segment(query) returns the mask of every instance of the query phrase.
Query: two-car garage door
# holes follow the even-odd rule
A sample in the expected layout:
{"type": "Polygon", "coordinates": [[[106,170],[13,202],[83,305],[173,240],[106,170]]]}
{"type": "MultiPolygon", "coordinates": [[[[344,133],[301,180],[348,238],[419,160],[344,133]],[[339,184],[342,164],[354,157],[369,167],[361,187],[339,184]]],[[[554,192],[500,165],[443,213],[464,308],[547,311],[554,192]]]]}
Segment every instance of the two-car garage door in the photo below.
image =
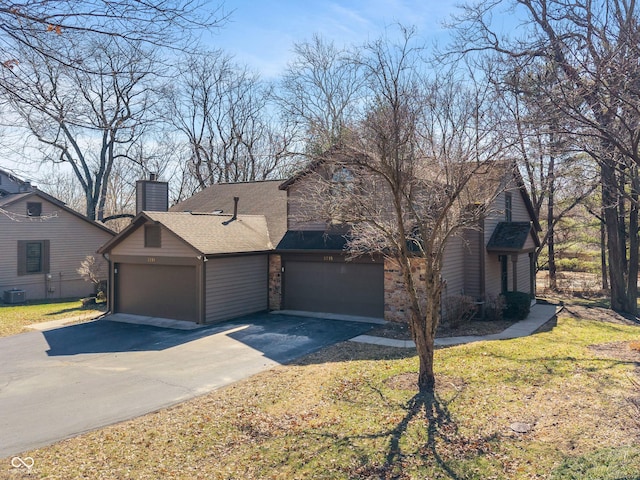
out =
{"type": "Polygon", "coordinates": [[[340,314],[382,318],[384,314],[384,271],[382,263],[363,263],[336,261],[331,256],[331,261],[311,261],[302,259],[284,260],[284,309],[340,314]]]}

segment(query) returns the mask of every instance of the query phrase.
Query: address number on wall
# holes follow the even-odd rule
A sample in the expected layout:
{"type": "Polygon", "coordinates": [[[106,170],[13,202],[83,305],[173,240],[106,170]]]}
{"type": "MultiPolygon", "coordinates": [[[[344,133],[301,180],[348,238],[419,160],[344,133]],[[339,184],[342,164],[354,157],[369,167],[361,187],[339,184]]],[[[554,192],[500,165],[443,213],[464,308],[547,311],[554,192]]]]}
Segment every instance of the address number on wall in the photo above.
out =
{"type": "Polygon", "coordinates": [[[147,263],[156,263],[156,258],[154,257],[147,257],[147,263]]]}
{"type": "Polygon", "coordinates": [[[324,256],[323,259],[323,261],[330,261],[330,262],[334,260],[334,257],[332,256],[324,256]]]}

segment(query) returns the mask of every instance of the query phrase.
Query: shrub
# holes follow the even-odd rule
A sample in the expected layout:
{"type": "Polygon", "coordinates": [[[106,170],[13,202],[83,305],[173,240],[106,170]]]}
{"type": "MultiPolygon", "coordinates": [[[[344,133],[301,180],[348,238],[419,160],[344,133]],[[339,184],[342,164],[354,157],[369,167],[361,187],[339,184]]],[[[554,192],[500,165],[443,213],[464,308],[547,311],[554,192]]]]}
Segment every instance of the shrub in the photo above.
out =
{"type": "Polygon", "coordinates": [[[499,321],[503,320],[503,314],[505,306],[505,301],[504,296],[501,295],[497,296],[488,296],[485,303],[485,312],[484,319],[488,321],[499,321]]]}
{"type": "Polygon", "coordinates": [[[503,294],[505,302],[504,317],[509,319],[522,320],[529,316],[531,300],[528,293],[513,291],[511,292],[506,292],[503,294]]]}
{"type": "Polygon", "coordinates": [[[470,320],[476,312],[476,306],[472,297],[464,295],[452,295],[454,296],[449,296],[444,299],[444,308],[447,321],[452,328],[456,328],[470,320]]]}

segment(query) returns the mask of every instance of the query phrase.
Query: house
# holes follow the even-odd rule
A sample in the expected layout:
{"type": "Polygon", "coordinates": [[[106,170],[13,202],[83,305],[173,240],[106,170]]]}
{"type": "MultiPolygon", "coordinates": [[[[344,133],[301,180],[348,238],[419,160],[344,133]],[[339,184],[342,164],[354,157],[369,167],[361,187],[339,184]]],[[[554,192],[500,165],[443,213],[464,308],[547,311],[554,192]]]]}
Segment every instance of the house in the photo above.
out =
{"type": "Polygon", "coordinates": [[[168,318],[203,323],[212,323],[255,312],[267,310],[269,306],[268,293],[269,256],[284,234],[286,223],[286,194],[277,188],[281,182],[273,181],[220,185],[204,190],[168,212],[152,210],[160,203],[155,200],[166,192],[166,183],[149,180],[138,182],[138,193],[143,188],[145,193],[137,196],[140,211],[125,230],[101,247],[99,251],[109,258],[111,283],[110,308],[112,312],[168,318]]]}
{"type": "MultiPolygon", "coordinates": [[[[44,299],[82,297],[95,293],[95,286],[82,279],[77,270],[86,256],[95,255],[96,249],[114,236],[112,231],[67,207],[64,203],[4,170],[0,170],[0,244],[2,253],[0,257],[0,292],[19,291],[19,296],[8,294],[4,296],[5,302],[44,299]]],[[[107,274],[107,262],[97,257],[98,265],[102,265],[105,281],[107,274]]]]}
{"type": "MultiPolygon", "coordinates": [[[[345,233],[328,218],[312,218],[301,214],[313,182],[310,170],[330,177],[350,175],[342,165],[318,162],[307,170],[286,180],[213,185],[165,212],[140,211],[130,226],[99,250],[110,258],[112,287],[111,310],[115,312],[164,317],[206,323],[215,322],[258,311],[277,310],[317,312],[405,321],[405,298],[399,271],[393,261],[380,255],[367,255],[353,259],[345,251],[345,233]]],[[[481,302],[508,290],[519,290],[535,295],[533,253],[539,244],[537,232],[540,228],[522,180],[517,173],[510,169],[502,172],[495,204],[478,227],[464,232],[447,246],[443,271],[446,296],[467,295],[481,302]]]]}

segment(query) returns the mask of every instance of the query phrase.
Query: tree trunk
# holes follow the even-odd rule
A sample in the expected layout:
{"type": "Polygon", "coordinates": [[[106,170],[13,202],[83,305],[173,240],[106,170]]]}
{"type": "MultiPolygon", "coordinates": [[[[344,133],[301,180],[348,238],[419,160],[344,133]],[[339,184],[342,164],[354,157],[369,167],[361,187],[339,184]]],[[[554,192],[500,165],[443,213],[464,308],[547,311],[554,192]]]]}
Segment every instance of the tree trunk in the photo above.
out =
{"type": "Polygon", "coordinates": [[[637,305],[638,295],[639,246],[638,227],[638,217],[639,213],[638,204],[638,198],[640,190],[640,178],[638,178],[638,167],[635,166],[629,169],[631,176],[631,204],[629,214],[629,256],[627,282],[627,295],[629,306],[628,312],[636,316],[638,311],[637,305]]]}
{"type": "Polygon", "coordinates": [[[551,291],[557,291],[557,271],[555,259],[554,217],[555,187],[554,158],[552,154],[549,159],[548,176],[549,182],[548,201],[547,222],[548,236],[547,240],[548,256],[548,268],[549,282],[548,286],[551,291]]]}
{"type": "Polygon", "coordinates": [[[419,360],[418,386],[421,393],[425,393],[434,394],[436,383],[434,368],[435,336],[440,318],[440,303],[441,287],[439,279],[440,275],[427,262],[425,274],[425,282],[426,304],[422,315],[411,315],[412,328],[412,332],[419,360]]]}
{"type": "MultiPolygon", "coordinates": [[[[617,193],[617,180],[615,176],[615,166],[609,164],[609,162],[603,162],[601,166],[601,173],[603,208],[606,231],[608,241],[607,246],[609,265],[609,272],[611,295],[611,308],[619,312],[632,313],[627,295],[626,286],[624,275],[626,260],[626,252],[621,250],[620,230],[618,210],[619,195],[617,193]]],[[[632,309],[635,311],[637,307],[632,309]]]]}
{"type": "Polygon", "coordinates": [[[601,268],[602,290],[608,290],[609,288],[606,252],[606,232],[603,213],[602,212],[602,217],[600,220],[600,240],[601,262],[601,268]]]}

